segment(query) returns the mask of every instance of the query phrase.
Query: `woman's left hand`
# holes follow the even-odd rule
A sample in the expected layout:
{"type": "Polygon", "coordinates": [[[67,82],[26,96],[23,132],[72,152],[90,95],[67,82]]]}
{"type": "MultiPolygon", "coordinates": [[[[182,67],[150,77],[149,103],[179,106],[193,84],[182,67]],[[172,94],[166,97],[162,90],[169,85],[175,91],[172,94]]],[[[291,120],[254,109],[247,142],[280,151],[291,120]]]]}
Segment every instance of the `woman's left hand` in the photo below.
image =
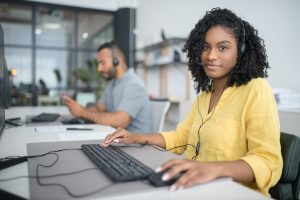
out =
{"type": "Polygon", "coordinates": [[[171,186],[170,190],[174,190],[186,188],[196,184],[206,183],[219,177],[220,167],[216,162],[203,162],[191,160],[171,160],[165,163],[157,169],[157,172],[162,171],[168,168],[169,168],[169,171],[163,175],[162,179],[164,180],[168,180],[177,174],[181,172],[186,172],[171,186]]]}

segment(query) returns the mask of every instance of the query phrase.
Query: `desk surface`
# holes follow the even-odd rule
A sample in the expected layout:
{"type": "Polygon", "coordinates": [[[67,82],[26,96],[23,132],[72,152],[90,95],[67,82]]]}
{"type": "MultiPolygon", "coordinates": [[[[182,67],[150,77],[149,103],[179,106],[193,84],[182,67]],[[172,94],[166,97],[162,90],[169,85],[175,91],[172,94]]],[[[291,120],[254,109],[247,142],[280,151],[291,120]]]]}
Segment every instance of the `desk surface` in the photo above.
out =
{"type": "MultiPolygon", "coordinates": [[[[191,188],[173,192],[170,192],[167,187],[162,188],[158,188],[154,191],[140,192],[133,194],[122,195],[122,199],[134,200],[135,199],[151,199],[155,198],[160,199],[196,199],[194,198],[208,199],[270,199],[258,193],[228,179],[223,179],[210,182],[210,183],[195,186],[191,188]]],[[[27,155],[27,151],[26,149],[27,143],[60,141],[59,133],[43,133],[41,134],[34,132],[32,127],[21,126],[21,127],[10,128],[5,130],[0,141],[0,158],[12,155],[27,155]]],[[[18,107],[14,108],[10,108],[6,113],[6,118],[21,117],[23,121],[26,115],[35,115],[44,112],[55,112],[61,114],[68,114],[68,110],[64,107],[18,107]]],[[[22,178],[16,180],[5,182],[0,182],[0,188],[29,199],[29,182],[27,178],[22,178]]],[[[23,163],[13,167],[0,171],[0,179],[19,176],[28,176],[28,163],[23,163]]],[[[112,200],[116,199],[120,199],[120,196],[115,196],[113,197],[106,197],[104,198],[112,200]]],[[[103,126],[104,130],[113,130],[113,128],[103,126]]],[[[94,125],[85,125],[88,126],[96,126],[94,125]]],[[[108,134],[111,131],[107,131],[108,134]]]]}

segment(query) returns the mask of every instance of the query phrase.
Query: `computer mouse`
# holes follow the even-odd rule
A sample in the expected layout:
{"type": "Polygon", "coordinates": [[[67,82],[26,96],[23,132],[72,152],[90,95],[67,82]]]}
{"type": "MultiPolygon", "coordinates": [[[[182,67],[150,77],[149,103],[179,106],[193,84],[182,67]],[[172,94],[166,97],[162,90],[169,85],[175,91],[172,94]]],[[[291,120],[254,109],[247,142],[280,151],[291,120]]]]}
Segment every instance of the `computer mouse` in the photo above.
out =
{"type": "Polygon", "coordinates": [[[164,181],[162,180],[162,176],[170,170],[168,169],[166,169],[160,172],[151,174],[148,178],[149,181],[153,186],[158,187],[167,186],[171,185],[175,182],[181,177],[183,173],[180,173],[176,175],[170,179],[166,181],[164,181]]]}

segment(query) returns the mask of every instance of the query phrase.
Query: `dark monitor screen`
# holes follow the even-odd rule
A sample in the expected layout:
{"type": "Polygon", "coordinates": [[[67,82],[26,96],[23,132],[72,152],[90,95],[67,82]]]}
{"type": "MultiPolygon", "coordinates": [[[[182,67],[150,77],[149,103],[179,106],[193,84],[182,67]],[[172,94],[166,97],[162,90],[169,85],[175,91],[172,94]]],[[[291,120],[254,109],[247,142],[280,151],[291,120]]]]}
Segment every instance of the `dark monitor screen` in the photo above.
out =
{"type": "Polygon", "coordinates": [[[5,125],[5,88],[5,69],[4,52],[4,35],[3,30],[1,24],[0,25],[0,134],[2,133],[5,125]]]}

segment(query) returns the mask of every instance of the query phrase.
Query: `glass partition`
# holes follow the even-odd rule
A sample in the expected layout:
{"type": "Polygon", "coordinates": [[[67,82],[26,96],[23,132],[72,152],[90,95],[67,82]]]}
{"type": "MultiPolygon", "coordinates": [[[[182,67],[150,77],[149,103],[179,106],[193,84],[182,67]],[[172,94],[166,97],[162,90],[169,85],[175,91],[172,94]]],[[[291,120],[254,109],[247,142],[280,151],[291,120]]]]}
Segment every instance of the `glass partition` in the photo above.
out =
{"type": "Polygon", "coordinates": [[[75,12],[73,11],[61,9],[44,7],[39,6],[36,10],[36,24],[35,28],[36,42],[37,47],[54,47],[71,48],[75,48],[75,12]]]}
{"type": "Polygon", "coordinates": [[[78,16],[78,47],[81,49],[96,49],[100,46],[99,45],[105,42],[109,41],[113,39],[113,16],[110,14],[104,14],[89,12],[81,12],[78,16]]]}
{"type": "Polygon", "coordinates": [[[14,105],[35,105],[39,95],[44,92],[40,89],[46,86],[50,93],[58,93],[61,89],[68,90],[78,90],[82,91],[89,90],[98,93],[101,80],[101,76],[96,71],[95,60],[98,46],[104,42],[113,40],[114,36],[114,14],[113,12],[48,4],[25,1],[21,3],[15,1],[11,2],[7,0],[0,3],[0,22],[4,31],[4,43],[6,62],[11,75],[10,79],[15,89],[13,98],[23,97],[19,99],[13,99],[14,105]],[[82,78],[82,71],[88,75],[89,83],[85,82],[82,78]]]}
{"type": "Polygon", "coordinates": [[[4,44],[7,45],[12,45],[25,46],[32,45],[32,8],[31,6],[16,4],[0,3],[0,22],[2,26],[4,33],[4,44]]]}

